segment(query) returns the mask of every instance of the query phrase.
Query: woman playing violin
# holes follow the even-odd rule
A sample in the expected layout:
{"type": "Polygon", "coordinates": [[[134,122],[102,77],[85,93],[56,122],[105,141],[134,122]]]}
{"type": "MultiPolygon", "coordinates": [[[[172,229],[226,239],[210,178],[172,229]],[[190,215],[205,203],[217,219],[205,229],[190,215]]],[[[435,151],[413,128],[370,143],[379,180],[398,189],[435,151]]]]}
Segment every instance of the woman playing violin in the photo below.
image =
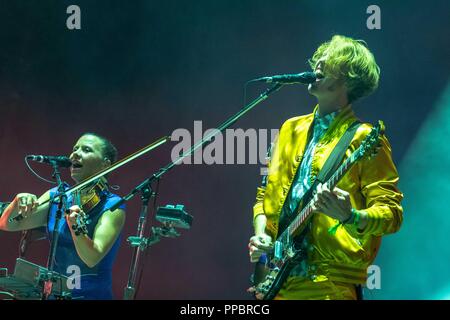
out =
{"type": "MultiPolygon", "coordinates": [[[[117,195],[112,194],[107,187],[106,178],[102,177],[98,182],[82,189],[78,195],[68,194],[67,202],[70,208],[64,219],[60,220],[59,228],[60,232],[55,260],[55,271],[72,278],[72,297],[88,299],[112,299],[112,266],[116,256],[120,241],[120,234],[125,221],[124,205],[113,212],[108,209],[120,199],[117,195]],[[88,221],[86,233],[79,233],[76,226],[82,216],[88,221]],[[79,272],[81,278],[77,278],[79,272]]],[[[53,188],[38,198],[34,194],[24,193],[19,193],[5,210],[0,219],[0,229],[7,231],[17,231],[45,227],[51,241],[58,204],[50,200],[57,194],[57,188],[53,188]],[[21,214],[24,218],[18,221],[8,219],[21,214]]],[[[117,151],[110,141],[96,134],[87,133],[82,135],[76,143],[70,156],[72,162],[71,177],[77,183],[108,167],[116,160],[117,151]]]]}

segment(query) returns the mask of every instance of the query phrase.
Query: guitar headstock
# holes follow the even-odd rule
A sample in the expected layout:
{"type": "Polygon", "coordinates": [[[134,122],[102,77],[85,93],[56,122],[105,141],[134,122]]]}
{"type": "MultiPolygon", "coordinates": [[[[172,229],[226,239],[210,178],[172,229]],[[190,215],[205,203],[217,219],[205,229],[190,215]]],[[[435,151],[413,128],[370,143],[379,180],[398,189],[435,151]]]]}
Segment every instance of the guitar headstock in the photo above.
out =
{"type": "Polygon", "coordinates": [[[362,142],[358,149],[354,152],[355,157],[355,161],[367,156],[371,158],[375,156],[381,147],[380,142],[380,137],[385,133],[385,127],[383,121],[379,120],[377,124],[372,129],[362,142]]]}

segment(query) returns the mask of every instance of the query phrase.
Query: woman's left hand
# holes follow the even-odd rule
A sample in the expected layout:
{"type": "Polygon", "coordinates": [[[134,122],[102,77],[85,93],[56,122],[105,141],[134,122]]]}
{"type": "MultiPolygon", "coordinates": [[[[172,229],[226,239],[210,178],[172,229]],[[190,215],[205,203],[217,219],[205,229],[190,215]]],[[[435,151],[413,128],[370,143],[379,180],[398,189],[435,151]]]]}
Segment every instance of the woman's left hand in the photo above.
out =
{"type": "Polygon", "coordinates": [[[75,206],[70,207],[69,211],[70,211],[66,216],[65,215],[68,226],[72,231],[72,226],[77,224],[78,221],[77,220],[78,218],[83,217],[83,218],[86,216],[84,212],[78,205],[73,205],[75,206]]]}

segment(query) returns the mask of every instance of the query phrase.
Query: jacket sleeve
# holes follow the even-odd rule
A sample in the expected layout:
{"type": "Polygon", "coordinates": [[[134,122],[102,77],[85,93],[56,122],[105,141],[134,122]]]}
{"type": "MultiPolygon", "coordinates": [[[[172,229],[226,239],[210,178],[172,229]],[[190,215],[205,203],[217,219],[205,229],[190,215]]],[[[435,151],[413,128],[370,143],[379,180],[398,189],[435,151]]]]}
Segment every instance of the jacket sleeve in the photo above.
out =
{"type": "Polygon", "coordinates": [[[254,205],[253,208],[253,222],[257,216],[263,214],[264,214],[263,202],[264,198],[265,191],[265,187],[262,186],[257,188],[256,200],[254,205]]]}
{"type": "Polygon", "coordinates": [[[360,208],[360,211],[365,211],[367,214],[367,226],[362,230],[354,230],[360,235],[370,235],[379,236],[392,233],[398,231],[402,223],[403,217],[403,210],[400,203],[403,197],[397,186],[399,179],[398,173],[392,159],[391,147],[386,137],[382,136],[380,139],[380,148],[376,155],[370,158],[365,158],[359,163],[360,177],[360,190],[365,199],[366,208],[360,208]]]}
{"type": "Polygon", "coordinates": [[[257,216],[263,214],[265,214],[263,205],[269,170],[271,162],[271,158],[274,153],[276,146],[278,142],[278,135],[271,144],[269,148],[268,149],[266,158],[267,162],[267,166],[265,174],[263,176],[261,186],[257,188],[256,199],[255,203],[253,207],[253,222],[257,216]]]}

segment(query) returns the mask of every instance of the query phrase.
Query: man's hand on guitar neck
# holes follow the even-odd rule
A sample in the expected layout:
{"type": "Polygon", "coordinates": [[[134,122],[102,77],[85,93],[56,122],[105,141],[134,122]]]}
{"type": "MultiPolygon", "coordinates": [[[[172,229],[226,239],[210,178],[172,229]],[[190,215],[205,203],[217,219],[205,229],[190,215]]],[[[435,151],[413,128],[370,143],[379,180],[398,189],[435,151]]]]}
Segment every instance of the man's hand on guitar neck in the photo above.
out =
{"type": "Polygon", "coordinates": [[[314,197],[312,208],[314,212],[321,212],[331,217],[340,221],[344,221],[350,218],[352,214],[352,206],[350,200],[349,193],[345,191],[335,187],[331,192],[326,184],[318,184],[314,197]]]}
{"type": "MultiPolygon", "coordinates": [[[[352,219],[352,206],[350,201],[350,197],[349,193],[343,190],[336,187],[331,192],[326,184],[319,184],[317,187],[313,202],[312,209],[315,212],[320,212],[330,217],[338,220],[344,223],[352,219]]],[[[366,213],[362,211],[359,211],[361,217],[357,225],[358,229],[362,229],[367,225],[367,220],[366,213]]]]}

